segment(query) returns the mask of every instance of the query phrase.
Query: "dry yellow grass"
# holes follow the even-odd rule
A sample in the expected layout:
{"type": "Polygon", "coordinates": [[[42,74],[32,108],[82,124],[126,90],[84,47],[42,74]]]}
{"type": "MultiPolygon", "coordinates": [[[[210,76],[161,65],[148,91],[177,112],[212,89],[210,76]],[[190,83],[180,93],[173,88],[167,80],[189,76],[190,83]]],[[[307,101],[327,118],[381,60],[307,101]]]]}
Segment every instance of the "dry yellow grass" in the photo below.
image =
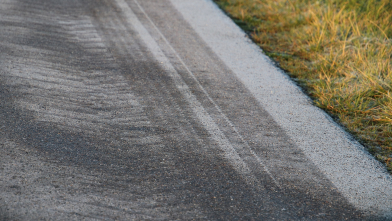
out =
{"type": "Polygon", "coordinates": [[[271,57],[298,82],[313,99],[315,104],[328,112],[349,131],[361,141],[377,159],[385,163],[388,169],[392,171],[392,70],[391,62],[392,52],[392,3],[388,0],[339,0],[327,1],[299,0],[216,0],[217,4],[221,6],[243,29],[251,35],[254,41],[262,47],[266,54],[271,57]]]}

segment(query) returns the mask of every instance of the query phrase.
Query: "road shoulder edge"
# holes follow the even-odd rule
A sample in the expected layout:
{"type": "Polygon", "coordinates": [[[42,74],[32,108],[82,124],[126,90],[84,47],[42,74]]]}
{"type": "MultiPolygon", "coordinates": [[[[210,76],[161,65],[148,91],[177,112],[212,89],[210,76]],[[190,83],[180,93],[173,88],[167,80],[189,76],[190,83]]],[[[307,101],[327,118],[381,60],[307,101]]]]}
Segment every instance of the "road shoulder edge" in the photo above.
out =
{"type": "Polygon", "coordinates": [[[323,111],[313,105],[311,100],[301,90],[284,72],[275,66],[268,57],[263,54],[262,50],[249,39],[245,33],[210,0],[170,0],[175,8],[182,14],[184,18],[207,44],[235,74],[240,81],[247,87],[261,105],[286,132],[294,142],[319,169],[355,207],[364,211],[386,217],[392,217],[392,178],[387,172],[384,166],[376,160],[356,141],[337,124],[323,111]]]}

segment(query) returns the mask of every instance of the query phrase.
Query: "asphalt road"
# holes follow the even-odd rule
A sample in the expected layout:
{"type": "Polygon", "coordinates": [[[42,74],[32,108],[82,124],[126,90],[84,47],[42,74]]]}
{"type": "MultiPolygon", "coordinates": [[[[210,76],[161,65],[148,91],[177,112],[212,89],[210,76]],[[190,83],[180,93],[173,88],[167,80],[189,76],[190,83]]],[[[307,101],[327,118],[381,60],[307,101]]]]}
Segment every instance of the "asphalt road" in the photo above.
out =
{"type": "Polygon", "coordinates": [[[304,153],[254,97],[249,90],[193,29],[169,0],[1,0],[0,8],[0,220],[347,220],[370,219],[350,203],[333,184],[304,153]]]}

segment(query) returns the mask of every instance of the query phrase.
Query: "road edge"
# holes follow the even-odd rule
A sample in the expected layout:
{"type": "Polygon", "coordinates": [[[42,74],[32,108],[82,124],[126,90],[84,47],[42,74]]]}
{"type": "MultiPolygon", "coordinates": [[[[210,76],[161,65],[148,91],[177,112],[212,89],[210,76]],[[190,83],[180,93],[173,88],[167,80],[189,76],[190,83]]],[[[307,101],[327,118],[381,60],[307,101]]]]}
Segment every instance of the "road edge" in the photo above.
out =
{"type": "Polygon", "coordinates": [[[377,161],[356,141],[348,134],[323,111],[313,105],[311,100],[301,90],[283,71],[276,67],[257,45],[253,43],[241,29],[210,0],[171,0],[172,4],[205,42],[232,71],[237,77],[249,90],[261,105],[285,131],[292,140],[319,169],[336,187],[349,202],[366,213],[392,218],[392,178],[381,163],[377,161]]]}

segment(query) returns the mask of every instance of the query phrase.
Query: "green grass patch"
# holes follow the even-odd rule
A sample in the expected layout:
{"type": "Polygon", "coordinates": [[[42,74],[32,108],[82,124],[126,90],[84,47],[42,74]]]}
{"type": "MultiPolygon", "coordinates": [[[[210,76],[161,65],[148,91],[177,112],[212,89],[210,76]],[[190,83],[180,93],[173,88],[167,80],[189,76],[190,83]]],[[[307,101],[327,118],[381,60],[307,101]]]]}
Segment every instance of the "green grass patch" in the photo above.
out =
{"type": "Polygon", "coordinates": [[[388,0],[245,0],[214,0],[217,4],[233,18],[235,22],[249,34],[256,43],[303,87],[313,99],[315,104],[329,113],[350,132],[363,143],[376,158],[387,166],[388,170],[392,173],[392,66],[391,62],[392,54],[392,2],[388,0]]]}

